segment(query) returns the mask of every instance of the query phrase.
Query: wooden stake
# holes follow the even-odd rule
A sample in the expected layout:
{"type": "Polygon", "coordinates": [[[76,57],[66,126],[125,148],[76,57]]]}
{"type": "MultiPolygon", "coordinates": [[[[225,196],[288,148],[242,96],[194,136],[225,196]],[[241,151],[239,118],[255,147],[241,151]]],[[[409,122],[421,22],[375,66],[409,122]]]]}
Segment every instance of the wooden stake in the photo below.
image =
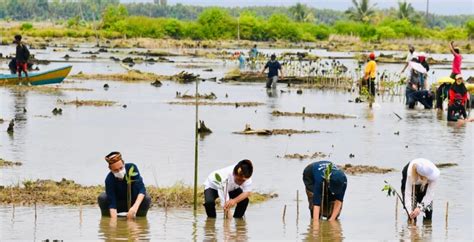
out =
{"type": "Polygon", "coordinates": [[[305,114],[305,107],[303,107],[302,110],[302,114],[305,114]]]}
{"type": "Polygon", "coordinates": [[[80,203],[80,209],[79,213],[80,219],[80,224],[82,224],[82,206],[80,203]]]}
{"type": "Polygon", "coordinates": [[[445,226],[447,229],[448,225],[448,217],[449,205],[449,201],[447,201],[446,204],[446,209],[445,218],[445,222],[446,226],[445,226]]]}
{"type": "Polygon", "coordinates": [[[395,207],[395,220],[398,220],[398,202],[399,200],[396,196],[395,198],[396,202],[395,207]]]}
{"type": "Polygon", "coordinates": [[[287,208],[286,203],[284,206],[282,219],[285,220],[286,210],[286,206],[287,208]]]}
{"type": "Polygon", "coordinates": [[[297,209],[297,217],[299,217],[299,190],[296,191],[296,195],[297,209]]]}
{"type": "Polygon", "coordinates": [[[35,222],[37,219],[37,209],[36,202],[35,200],[34,204],[35,218],[35,222]]]}

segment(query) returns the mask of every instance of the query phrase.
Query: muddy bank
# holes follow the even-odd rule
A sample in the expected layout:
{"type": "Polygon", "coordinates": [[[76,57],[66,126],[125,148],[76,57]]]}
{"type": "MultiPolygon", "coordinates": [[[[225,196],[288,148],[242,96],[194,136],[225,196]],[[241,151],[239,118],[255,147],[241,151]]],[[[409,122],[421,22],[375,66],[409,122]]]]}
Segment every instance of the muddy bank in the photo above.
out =
{"type": "Polygon", "coordinates": [[[0,167],[7,167],[16,166],[20,166],[23,164],[20,162],[8,161],[1,158],[0,159],[0,167]]]}
{"type": "Polygon", "coordinates": [[[58,104],[66,105],[85,106],[105,107],[109,106],[113,106],[118,103],[114,101],[100,100],[74,100],[70,101],[58,100],[58,104]]]}
{"type": "MultiPolygon", "coordinates": [[[[213,100],[217,99],[217,96],[212,92],[208,93],[210,94],[199,94],[198,92],[197,98],[200,99],[213,100]]],[[[179,99],[189,100],[192,99],[196,99],[196,95],[193,95],[183,94],[180,92],[176,92],[176,98],[179,99]]]]}
{"type": "Polygon", "coordinates": [[[248,123],[243,131],[232,132],[235,134],[248,135],[286,135],[299,134],[303,134],[320,133],[320,131],[314,130],[304,130],[284,129],[252,129],[248,123]]]}
{"type": "MultiPolygon", "coordinates": [[[[0,186],[0,203],[6,204],[30,205],[35,203],[53,205],[92,205],[97,204],[97,198],[99,194],[105,191],[105,187],[101,185],[91,186],[84,186],[63,178],[61,181],[45,180],[25,181],[20,185],[3,187],[5,186],[0,186]]],[[[162,187],[146,186],[147,192],[151,197],[154,205],[161,207],[191,207],[193,204],[193,187],[180,183],[178,183],[170,187],[162,187]]],[[[279,196],[274,193],[261,193],[255,192],[250,197],[250,203],[263,202],[267,200],[279,196]]],[[[204,187],[198,188],[198,203],[203,205],[203,193],[204,187]]]]}
{"type": "MultiPolygon", "coordinates": [[[[241,107],[254,107],[264,105],[264,103],[256,102],[214,102],[204,101],[200,101],[199,100],[198,105],[203,106],[235,106],[236,108],[241,107]]],[[[167,102],[168,104],[175,105],[193,105],[197,104],[193,101],[170,101],[172,102],[167,102]]]]}
{"type": "Polygon", "coordinates": [[[310,113],[300,112],[302,113],[294,112],[283,112],[276,110],[274,110],[271,114],[278,117],[280,116],[293,117],[307,117],[311,118],[328,119],[343,119],[356,118],[356,116],[346,115],[341,114],[323,113],[310,113]]]}
{"type": "Polygon", "coordinates": [[[152,82],[158,80],[168,80],[171,78],[168,76],[164,76],[151,73],[147,73],[134,70],[131,70],[125,73],[109,74],[89,74],[79,73],[75,75],[71,75],[69,78],[73,79],[94,80],[102,80],[117,81],[132,82],[147,81],[152,82]]]}
{"type": "Polygon", "coordinates": [[[277,155],[277,158],[292,159],[297,159],[301,160],[308,159],[316,159],[330,157],[330,154],[326,154],[322,152],[316,152],[312,154],[301,154],[297,153],[291,154],[286,154],[283,156],[281,156],[277,155]]]}
{"type": "Polygon", "coordinates": [[[457,163],[437,163],[435,164],[437,168],[447,168],[455,166],[459,166],[458,165],[457,163]]]}
{"type": "Polygon", "coordinates": [[[347,174],[351,175],[355,175],[368,173],[383,174],[396,171],[395,169],[391,168],[381,168],[376,166],[360,165],[346,164],[343,166],[337,166],[341,169],[347,174]]]}

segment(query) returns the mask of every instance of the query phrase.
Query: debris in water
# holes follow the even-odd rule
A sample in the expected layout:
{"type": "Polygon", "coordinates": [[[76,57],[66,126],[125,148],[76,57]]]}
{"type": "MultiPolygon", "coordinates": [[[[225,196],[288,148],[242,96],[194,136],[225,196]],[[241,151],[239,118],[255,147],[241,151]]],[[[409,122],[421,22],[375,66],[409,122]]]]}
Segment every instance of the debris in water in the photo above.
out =
{"type": "Polygon", "coordinates": [[[292,154],[287,154],[282,157],[278,156],[276,157],[278,158],[293,159],[297,159],[301,160],[306,159],[312,159],[325,158],[331,156],[321,152],[316,152],[312,154],[300,154],[296,153],[292,154]]]}
{"type": "Polygon", "coordinates": [[[392,168],[381,168],[374,166],[362,165],[358,165],[346,164],[343,166],[337,166],[341,169],[347,174],[354,175],[368,173],[386,174],[385,173],[396,171],[392,168]]]}
{"type": "Polygon", "coordinates": [[[205,124],[203,120],[199,120],[199,125],[197,133],[198,131],[198,133],[203,135],[212,133],[212,132],[205,124]]]}
{"type": "MultiPolygon", "coordinates": [[[[264,103],[256,102],[216,102],[202,101],[198,101],[198,105],[202,106],[206,105],[211,106],[235,106],[236,108],[241,107],[252,107],[264,105],[264,103]]],[[[168,104],[175,105],[195,105],[195,102],[193,101],[171,101],[173,102],[168,102],[168,104]]]]}
{"type": "MultiPolygon", "coordinates": [[[[208,94],[198,94],[198,99],[202,99],[213,100],[217,99],[217,96],[212,92],[208,94]]],[[[181,92],[176,92],[176,98],[183,99],[194,99],[197,97],[194,95],[181,94],[181,92]]]]}
{"type": "Polygon", "coordinates": [[[109,88],[109,83],[108,85],[107,83],[103,85],[104,90],[106,90],[106,92],[109,88]]]}
{"type": "Polygon", "coordinates": [[[349,158],[354,158],[356,156],[354,154],[350,153],[349,156],[349,158]]]}
{"type": "Polygon", "coordinates": [[[272,113],[273,116],[286,116],[305,117],[315,118],[326,119],[336,119],[340,118],[344,119],[351,118],[356,118],[356,116],[345,115],[341,114],[323,113],[307,113],[287,112],[283,112],[276,110],[275,109],[272,113]]]}
{"type": "Polygon", "coordinates": [[[162,82],[158,80],[155,80],[155,81],[151,83],[151,85],[157,87],[161,87],[162,86],[162,82]]]}
{"type": "Polygon", "coordinates": [[[0,167],[13,166],[20,166],[23,164],[20,162],[8,161],[1,158],[0,159],[0,167]]]}
{"type": "Polygon", "coordinates": [[[457,163],[439,163],[435,164],[437,168],[446,168],[455,166],[459,166],[458,165],[457,163]]]}
{"type": "Polygon", "coordinates": [[[99,100],[77,100],[77,99],[73,101],[63,101],[58,99],[57,103],[58,102],[60,104],[67,105],[86,106],[97,106],[95,107],[104,106],[112,106],[116,104],[118,102],[113,101],[99,100]]]}
{"type": "Polygon", "coordinates": [[[284,129],[271,129],[273,130],[265,129],[261,129],[255,130],[251,128],[249,124],[245,124],[245,130],[237,132],[233,132],[234,134],[251,135],[283,135],[302,134],[319,133],[322,131],[312,130],[304,130],[284,129]]]}
{"type": "Polygon", "coordinates": [[[7,131],[9,134],[13,134],[14,130],[14,119],[12,119],[9,124],[8,129],[7,127],[7,131]]]}
{"type": "Polygon", "coordinates": [[[60,108],[56,108],[56,106],[52,111],[53,115],[62,115],[62,111],[64,111],[60,108]]]}

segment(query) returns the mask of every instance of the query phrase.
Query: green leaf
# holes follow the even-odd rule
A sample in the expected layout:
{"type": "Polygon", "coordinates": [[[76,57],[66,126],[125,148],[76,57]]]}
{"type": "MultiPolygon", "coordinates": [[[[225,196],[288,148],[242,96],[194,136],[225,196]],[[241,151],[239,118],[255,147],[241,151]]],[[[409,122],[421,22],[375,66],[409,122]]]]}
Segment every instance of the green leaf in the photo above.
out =
{"type": "Polygon", "coordinates": [[[215,173],[215,178],[218,182],[222,182],[222,179],[218,173],[215,173]]]}
{"type": "Polygon", "coordinates": [[[134,166],[132,165],[129,170],[128,175],[131,176],[135,176],[133,175],[134,173],[134,166]]]}

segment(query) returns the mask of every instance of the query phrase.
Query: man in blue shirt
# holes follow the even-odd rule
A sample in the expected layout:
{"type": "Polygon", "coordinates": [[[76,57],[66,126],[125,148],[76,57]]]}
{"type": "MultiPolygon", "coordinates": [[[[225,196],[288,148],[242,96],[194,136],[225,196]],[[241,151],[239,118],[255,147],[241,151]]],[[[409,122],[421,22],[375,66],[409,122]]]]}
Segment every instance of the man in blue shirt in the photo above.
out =
{"type": "Polygon", "coordinates": [[[274,54],[271,55],[271,60],[267,62],[264,68],[261,73],[262,73],[262,76],[267,68],[269,69],[268,74],[268,79],[266,84],[266,88],[276,88],[276,84],[278,80],[278,71],[280,71],[281,77],[283,77],[283,73],[281,65],[276,59],[276,55],[274,54]]]}
{"type": "Polygon", "coordinates": [[[143,180],[136,165],[132,163],[124,163],[121,154],[118,152],[112,152],[105,157],[110,171],[105,180],[105,192],[98,197],[98,202],[101,210],[102,216],[109,216],[112,218],[117,218],[117,214],[123,212],[127,212],[127,218],[132,219],[136,216],[146,216],[148,210],[151,204],[151,197],[147,195],[143,180]],[[131,206],[129,210],[127,207],[127,179],[126,175],[133,166],[133,175],[129,178],[132,180],[131,191],[131,206]]]}
{"type": "Polygon", "coordinates": [[[342,209],[342,205],[345,192],[347,185],[347,179],[343,171],[340,170],[336,165],[329,161],[320,161],[309,164],[304,170],[303,175],[303,181],[305,185],[307,196],[308,196],[309,208],[313,222],[319,222],[320,214],[325,217],[330,221],[333,221],[337,219],[342,209]],[[325,176],[326,170],[330,168],[329,182],[326,181],[325,176]],[[321,212],[321,204],[323,208],[321,212]],[[324,191],[322,190],[324,185],[324,191]]]}

